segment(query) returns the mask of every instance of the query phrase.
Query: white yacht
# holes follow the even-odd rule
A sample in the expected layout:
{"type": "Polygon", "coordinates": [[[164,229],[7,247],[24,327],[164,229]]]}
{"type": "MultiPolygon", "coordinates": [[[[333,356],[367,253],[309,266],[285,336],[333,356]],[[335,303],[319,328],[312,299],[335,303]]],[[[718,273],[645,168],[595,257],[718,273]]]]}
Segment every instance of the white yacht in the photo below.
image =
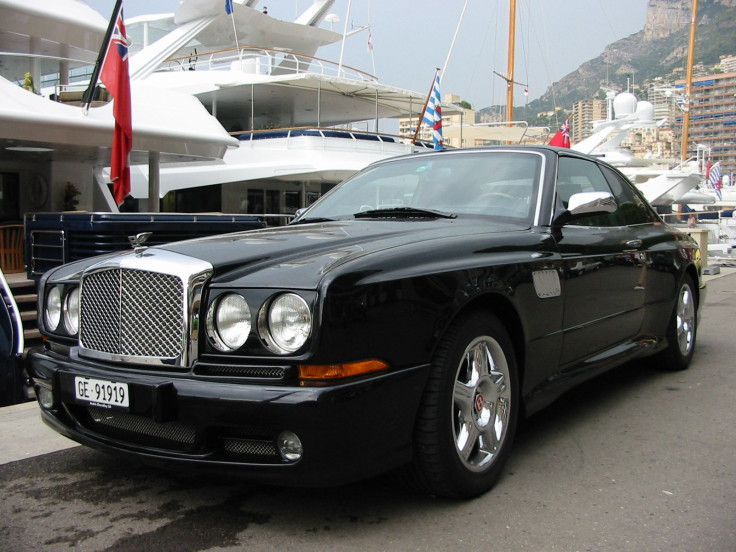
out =
{"type": "MultiPolygon", "coordinates": [[[[84,3],[76,0],[0,0],[0,200],[0,223],[21,221],[26,213],[65,210],[65,194],[72,190],[78,193],[76,209],[110,211],[116,208],[101,168],[109,164],[114,125],[111,103],[96,102],[85,116],[78,102],[64,103],[56,100],[85,88],[107,26],[107,21],[84,3]]],[[[175,161],[221,159],[228,147],[237,148],[237,143],[194,97],[174,91],[163,91],[140,80],[131,84],[133,129],[134,135],[131,163],[149,163],[154,152],[154,167],[175,161]]]]}
{"type": "MultiPolygon", "coordinates": [[[[420,149],[380,130],[386,119],[421,113],[425,95],[381,84],[374,76],[335,61],[328,61],[315,56],[320,47],[345,39],[342,34],[318,26],[328,15],[335,0],[318,0],[293,22],[277,20],[257,8],[258,0],[234,0],[232,14],[226,14],[222,0],[183,0],[175,13],[143,16],[125,20],[131,46],[130,69],[133,111],[134,149],[131,155],[132,198],[139,201],[133,210],[157,211],[159,201],[149,202],[149,168],[157,173],[163,211],[291,214],[346,177],[375,160],[420,149]],[[150,152],[161,153],[152,164],[150,152]]],[[[85,118],[78,105],[107,26],[105,18],[78,0],[0,0],[0,141],[0,168],[6,181],[21,191],[12,218],[20,218],[26,212],[64,210],[63,189],[68,182],[80,191],[78,210],[117,211],[106,184],[113,124],[111,103],[96,102],[85,118]],[[34,91],[22,88],[28,72],[34,91]]]]}
{"type": "Polygon", "coordinates": [[[684,162],[652,156],[641,158],[635,157],[631,152],[621,148],[621,144],[633,129],[659,125],[653,118],[654,108],[650,102],[640,101],[631,93],[625,92],[618,94],[608,93],[609,113],[607,119],[593,123],[594,134],[572,146],[574,150],[600,157],[618,168],[639,188],[650,203],[655,206],[670,206],[676,204],[699,203],[709,203],[712,199],[694,189],[703,181],[704,152],[699,149],[697,156],[684,162]]]}
{"type": "MultiPolygon", "coordinates": [[[[348,39],[341,34],[319,26],[329,14],[335,0],[317,0],[293,22],[273,18],[259,9],[257,0],[234,0],[232,14],[226,13],[220,0],[184,0],[173,14],[150,15],[129,19],[126,24],[132,44],[131,79],[162,89],[183,92],[197,99],[238,141],[239,147],[227,151],[222,162],[163,166],[160,173],[160,193],[165,211],[213,211],[291,215],[340,181],[377,159],[424,149],[380,130],[388,119],[420,114],[425,98],[423,94],[381,84],[375,76],[338,62],[317,57],[318,48],[348,39]]],[[[132,195],[140,200],[148,196],[148,165],[132,166],[132,195]]]]}
{"type": "MultiPolygon", "coordinates": [[[[617,167],[640,189],[650,203],[667,211],[674,205],[683,206],[685,211],[694,211],[697,220],[696,228],[708,231],[707,247],[710,255],[729,254],[736,245],[736,219],[734,215],[736,204],[736,188],[727,181],[721,188],[719,197],[712,185],[706,181],[704,167],[708,165],[709,152],[707,147],[696,146],[696,156],[683,162],[654,157],[638,158],[619,146],[632,129],[655,125],[652,106],[649,102],[639,101],[631,94],[623,93],[609,96],[612,101],[609,117],[605,120],[594,123],[594,135],[574,145],[572,149],[600,157],[617,167]]],[[[672,213],[677,217],[682,217],[682,213],[672,213]]]]}

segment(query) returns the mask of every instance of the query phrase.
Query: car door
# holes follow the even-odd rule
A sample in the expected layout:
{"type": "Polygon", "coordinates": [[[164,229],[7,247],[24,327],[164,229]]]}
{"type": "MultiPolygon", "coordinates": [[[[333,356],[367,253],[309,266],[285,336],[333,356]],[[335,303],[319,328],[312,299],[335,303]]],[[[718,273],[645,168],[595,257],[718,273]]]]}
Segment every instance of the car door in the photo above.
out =
{"type": "MultiPolygon", "coordinates": [[[[563,290],[564,300],[562,366],[577,362],[599,354],[625,342],[638,334],[642,323],[644,299],[644,289],[642,278],[646,276],[646,257],[642,242],[624,222],[619,211],[613,213],[579,219],[564,226],[561,230],[558,244],[563,264],[563,290]]],[[[573,193],[588,192],[613,192],[598,164],[591,160],[561,155],[558,162],[557,189],[558,198],[565,207],[573,193]]]]}
{"type": "Polygon", "coordinates": [[[646,305],[655,305],[659,303],[669,304],[676,291],[678,269],[675,265],[682,260],[676,241],[653,210],[643,199],[630,182],[623,175],[607,166],[601,166],[603,172],[612,189],[619,207],[620,214],[636,241],[639,255],[643,260],[643,275],[640,282],[644,292],[646,305]]]}

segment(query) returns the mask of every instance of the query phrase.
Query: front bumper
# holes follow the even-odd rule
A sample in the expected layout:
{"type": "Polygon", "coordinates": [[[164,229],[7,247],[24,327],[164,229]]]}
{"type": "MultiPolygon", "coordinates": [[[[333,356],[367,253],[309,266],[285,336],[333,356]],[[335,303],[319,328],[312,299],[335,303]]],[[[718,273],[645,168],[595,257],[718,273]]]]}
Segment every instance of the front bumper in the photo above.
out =
{"type": "Polygon", "coordinates": [[[42,347],[30,352],[30,372],[35,384],[44,422],[58,432],[82,444],[113,453],[130,454],[146,462],[169,466],[235,471],[268,483],[315,486],[339,484],[375,475],[406,463],[411,459],[414,421],[429,369],[424,365],[344,383],[321,387],[227,381],[136,369],[116,370],[109,365],[70,358],[42,347]],[[85,404],[75,398],[74,376],[109,380],[128,384],[130,399],[129,411],[85,404]],[[278,452],[276,438],[285,430],[295,433],[303,444],[303,456],[296,462],[285,461],[278,452]],[[43,403],[51,391],[54,405],[43,403]]]}

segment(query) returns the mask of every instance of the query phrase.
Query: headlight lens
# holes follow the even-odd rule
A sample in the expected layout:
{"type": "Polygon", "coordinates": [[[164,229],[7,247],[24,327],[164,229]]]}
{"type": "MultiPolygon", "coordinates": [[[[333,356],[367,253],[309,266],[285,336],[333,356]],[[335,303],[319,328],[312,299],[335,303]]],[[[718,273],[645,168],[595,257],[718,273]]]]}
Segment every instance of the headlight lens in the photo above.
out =
{"type": "Polygon", "coordinates": [[[240,294],[230,293],[221,297],[210,306],[207,318],[207,330],[212,343],[218,350],[227,352],[240,348],[246,341],[251,329],[251,315],[248,303],[240,294]]]}
{"type": "Polygon", "coordinates": [[[55,331],[58,329],[61,318],[62,304],[62,295],[60,286],[54,286],[49,291],[46,298],[46,303],[44,317],[45,323],[48,330],[55,331]]]}
{"type": "Polygon", "coordinates": [[[80,295],[79,288],[73,288],[66,296],[64,303],[64,324],[65,328],[70,334],[75,335],[79,332],[79,299],[80,295]]]}
{"type": "Polygon", "coordinates": [[[303,298],[293,293],[288,293],[279,296],[270,303],[267,316],[269,341],[267,338],[267,343],[279,353],[289,353],[294,352],[304,345],[311,332],[312,326],[312,319],[309,307],[303,298]]]}

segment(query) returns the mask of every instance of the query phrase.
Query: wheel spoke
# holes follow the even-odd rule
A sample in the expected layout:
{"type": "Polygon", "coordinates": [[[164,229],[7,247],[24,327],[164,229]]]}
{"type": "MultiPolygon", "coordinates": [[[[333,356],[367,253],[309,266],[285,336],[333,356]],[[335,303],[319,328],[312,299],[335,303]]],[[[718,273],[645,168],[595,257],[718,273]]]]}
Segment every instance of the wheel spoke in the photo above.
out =
{"type": "Polygon", "coordinates": [[[453,399],[457,408],[459,408],[463,415],[463,420],[469,420],[472,415],[473,407],[474,387],[465,383],[460,381],[455,381],[453,399]]]}
{"type": "Polygon", "coordinates": [[[485,343],[480,343],[474,347],[473,354],[474,372],[479,378],[489,375],[491,366],[493,365],[493,360],[490,351],[485,343]]]}
{"type": "Polygon", "coordinates": [[[506,399],[501,398],[495,405],[489,405],[492,411],[492,422],[488,424],[480,434],[478,438],[478,449],[474,459],[475,466],[482,466],[493,458],[500,448],[507,427],[508,417],[508,403],[506,399]]]}
{"type": "Polygon", "coordinates": [[[496,405],[494,421],[493,425],[494,429],[494,434],[497,444],[501,440],[506,429],[509,415],[509,404],[507,398],[500,398],[496,405]]]}
{"type": "Polygon", "coordinates": [[[490,378],[494,385],[495,390],[498,396],[500,396],[505,392],[506,388],[506,378],[505,374],[499,371],[495,371],[490,374],[490,378]]]}
{"type": "Polygon", "coordinates": [[[462,459],[467,462],[469,461],[471,455],[476,448],[479,439],[480,433],[477,427],[472,423],[467,423],[462,426],[457,438],[456,445],[457,443],[457,449],[462,459]]]}

